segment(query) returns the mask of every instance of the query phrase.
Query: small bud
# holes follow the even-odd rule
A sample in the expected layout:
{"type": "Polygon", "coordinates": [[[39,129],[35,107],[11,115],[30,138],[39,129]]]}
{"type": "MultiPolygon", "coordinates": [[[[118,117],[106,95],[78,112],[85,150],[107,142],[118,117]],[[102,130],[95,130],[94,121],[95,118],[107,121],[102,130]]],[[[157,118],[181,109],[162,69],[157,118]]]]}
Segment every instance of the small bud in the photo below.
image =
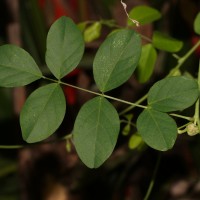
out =
{"type": "Polygon", "coordinates": [[[188,125],[187,128],[187,132],[189,136],[193,136],[199,133],[199,129],[198,126],[193,123],[192,123],[188,125]]]}

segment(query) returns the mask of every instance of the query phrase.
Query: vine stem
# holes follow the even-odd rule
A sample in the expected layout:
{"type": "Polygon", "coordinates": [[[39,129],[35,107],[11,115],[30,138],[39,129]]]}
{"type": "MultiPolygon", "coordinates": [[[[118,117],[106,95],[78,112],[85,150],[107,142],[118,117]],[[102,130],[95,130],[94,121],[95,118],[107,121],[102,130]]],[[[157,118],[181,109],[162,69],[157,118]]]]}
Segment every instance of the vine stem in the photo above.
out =
{"type": "Polygon", "coordinates": [[[117,101],[123,103],[136,107],[139,107],[145,109],[148,107],[146,106],[140,105],[136,103],[134,103],[127,101],[117,98],[107,95],[89,90],[73,85],[60,81],[56,80],[46,77],[42,76],[44,77],[41,77],[47,80],[49,80],[53,82],[61,84],[67,86],[83,91],[89,93],[99,96],[105,97],[105,98],[117,101]]]}
{"type": "Polygon", "coordinates": [[[151,180],[146,194],[143,200],[148,200],[151,194],[152,190],[154,186],[156,177],[160,163],[162,154],[162,152],[159,152],[158,158],[155,166],[151,180]]]}
{"type": "Polygon", "coordinates": [[[176,117],[184,119],[189,121],[193,121],[193,119],[194,118],[185,116],[172,113],[169,115],[176,117]]]}

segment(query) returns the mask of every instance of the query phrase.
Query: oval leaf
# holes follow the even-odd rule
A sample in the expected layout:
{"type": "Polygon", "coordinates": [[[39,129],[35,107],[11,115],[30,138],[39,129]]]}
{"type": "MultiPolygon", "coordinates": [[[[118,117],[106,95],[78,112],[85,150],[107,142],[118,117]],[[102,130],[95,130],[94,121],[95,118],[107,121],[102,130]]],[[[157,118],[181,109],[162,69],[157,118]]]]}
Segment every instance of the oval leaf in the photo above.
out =
{"type": "Polygon", "coordinates": [[[30,54],[21,48],[18,47],[13,45],[4,45],[0,47],[0,86],[3,87],[14,87],[23,86],[41,78],[42,74],[34,60],[30,55],[30,54]]]}
{"type": "Polygon", "coordinates": [[[48,33],[47,38],[46,62],[49,68],[53,74],[57,79],[60,79],[76,68],[76,67],[79,63],[83,55],[84,51],[84,40],[81,32],[74,22],[69,18],[65,17],[62,17],[56,21],[51,27],[48,33]]]}
{"type": "Polygon", "coordinates": [[[101,34],[101,32],[102,26],[100,22],[96,22],[94,23],[85,29],[84,34],[84,38],[85,42],[90,42],[94,41],[94,40],[99,38],[101,34]]]}
{"type": "Polygon", "coordinates": [[[61,88],[58,84],[54,83],[53,84],[49,84],[40,88],[36,90],[29,96],[24,105],[20,115],[20,123],[22,131],[22,135],[24,140],[29,143],[39,142],[45,139],[54,133],[55,131],[60,125],[63,120],[65,113],[66,108],[65,97],[61,88]]]}
{"type": "Polygon", "coordinates": [[[128,80],[134,71],[139,61],[140,56],[141,52],[141,41],[139,35],[132,30],[122,30],[115,32],[107,37],[107,38],[100,47],[96,55],[94,60],[93,67],[94,78],[97,85],[101,92],[105,92],[113,89],[119,86],[128,80]]]}
{"type": "Polygon", "coordinates": [[[173,38],[165,35],[164,34],[157,31],[156,30],[153,34],[153,38],[152,42],[154,47],[158,49],[170,52],[176,52],[180,51],[183,46],[183,42],[179,40],[173,38]]]}
{"type": "Polygon", "coordinates": [[[105,98],[101,97],[96,97],[88,102],[83,106],[79,112],[75,122],[73,134],[74,136],[74,141],[75,147],[80,158],[88,167],[92,168],[96,168],[100,166],[111,154],[116,144],[120,128],[120,122],[119,117],[117,112],[110,102],[108,102],[105,98]]]}
{"type": "Polygon", "coordinates": [[[128,145],[130,149],[135,149],[139,147],[143,142],[143,141],[140,135],[136,133],[137,134],[133,134],[130,138],[128,144],[128,145]]]}
{"type": "Polygon", "coordinates": [[[165,151],[172,148],[175,142],[177,135],[177,127],[175,121],[168,114],[164,113],[151,109],[145,109],[139,116],[137,120],[137,126],[138,132],[141,136],[145,143],[156,150],[165,151]]]}
{"type": "Polygon", "coordinates": [[[199,34],[200,36],[200,12],[199,12],[196,17],[194,21],[194,29],[195,33],[199,34]]]}
{"type": "Polygon", "coordinates": [[[148,94],[148,104],[153,108],[160,111],[165,112],[169,112],[178,110],[182,110],[194,104],[197,99],[199,95],[198,82],[193,79],[188,78],[183,76],[172,76],[174,77],[169,77],[155,83],[151,88],[148,94]]]}
{"type": "MultiPolygon", "coordinates": [[[[161,13],[157,10],[151,7],[142,5],[143,6],[138,6],[133,8],[129,13],[130,18],[131,18],[138,21],[140,25],[142,25],[146,24],[151,23],[161,18],[161,13]]],[[[133,24],[129,18],[127,24],[129,25],[133,25],[133,24]]]]}
{"type": "Polygon", "coordinates": [[[154,68],[157,58],[157,53],[155,49],[152,45],[153,44],[147,44],[142,47],[142,53],[140,58],[139,65],[137,68],[137,73],[139,82],[144,83],[149,80],[153,72],[154,68]]]}

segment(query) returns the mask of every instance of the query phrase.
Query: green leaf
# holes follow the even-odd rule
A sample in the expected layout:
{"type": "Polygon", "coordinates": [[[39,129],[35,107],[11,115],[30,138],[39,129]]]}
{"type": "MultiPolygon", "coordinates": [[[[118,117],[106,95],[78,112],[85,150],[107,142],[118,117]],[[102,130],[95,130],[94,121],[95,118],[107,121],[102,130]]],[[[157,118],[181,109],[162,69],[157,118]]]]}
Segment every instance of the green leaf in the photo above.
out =
{"type": "MultiPolygon", "coordinates": [[[[146,24],[151,23],[161,18],[161,13],[157,10],[151,7],[142,5],[143,6],[138,6],[133,8],[129,13],[129,17],[133,19],[138,21],[141,24],[139,25],[143,25],[146,24]]],[[[128,24],[129,25],[133,25],[133,24],[129,18],[127,22],[128,24]]]]}
{"type": "Polygon", "coordinates": [[[47,38],[46,62],[49,68],[53,74],[57,79],[61,79],[62,78],[76,68],[80,61],[83,55],[84,51],[84,40],[81,32],[74,22],[69,18],[65,17],[61,17],[52,25],[48,33],[47,38]]]}
{"type": "Polygon", "coordinates": [[[143,141],[140,135],[138,134],[134,134],[130,137],[128,145],[130,149],[135,149],[139,147],[143,142],[143,141]]]}
{"type": "Polygon", "coordinates": [[[111,103],[102,97],[96,97],[88,102],[81,108],[75,121],[74,129],[73,133],[74,137],[74,141],[75,147],[80,158],[89,168],[96,168],[100,166],[111,154],[116,144],[120,128],[120,122],[119,117],[117,112],[111,103]]]}
{"type": "Polygon", "coordinates": [[[194,29],[195,33],[199,34],[200,36],[200,11],[195,18],[194,23],[194,29]]]}
{"type": "Polygon", "coordinates": [[[141,52],[141,43],[140,36],[132,30],[121,30],[114,33],[107,37],[107,38],[100,47],[97,52],[94,60],[93,67],[94,78],[97,85],[101,92],[106,92],[115,88],[119,86],[128,80],[134,71],[139,61],[140,56],[141,52]]]}
{"type": "Polygon", "coordinates": [[[165,112],[169,112],[178,110],[182,110],[187,108],[194,104],[197,99],[199,95],[198,82],[193,79],[188,78],[183,76],[172,76],[174,77],[169,77],[161,80],[155,83],[151,88],[148,94],[148,104],[153,108],[160,111],[165,112]]]}
{"type": "Polygon", "coordinates": [[[102,26],[100,22],[96,22],[94,23],[85,29],[84,34],[84,38],[85,42],[90,42],[94,41],[94,40],[99,38],[101,34],[101,32],[102,26]]]}
{"type": "Polygon", "coordinates": [[[29,53],[24,50],[23,49],[13,45],[4,45],[0,47],[0,86],[3,87],[14,87],[23,86],[41,78],[42,74],[37,65],[29,53]]]}
{"type": "Polygon", "coordinates": [[[154,68],[157,58],[157,53],[155,49],[152,45],[153,44],[147,44],[142,47],[142,53],[140,58],[139,65],[137,68],[137,73],[139,82],[144,83],[149,80],[153,72],[154,68]]]}
{"type": "Polygon", "coordinates": [[[164,113],[151,109],[145,109],[139,116],[137,120],[137,126],[138,132],[141,136],[145,143],[156,150],[165,151],[172,148],[175,142],[177,135],[177,127],[175,121],[168,114],[164,113]]]}
{"type": "Polygon", "coordinates": [[[183,42],[174,38],[168,36],[163,34],[164,33],[157,32],[159,31],[154,31],[153,36],[153,38],[152,42],[154,47],[158,49],[170,52],[176,52],[180,51],[183,46],[183,42]]]}
{"type": "Polygon", "coordinates": [[[20,115],[20,123],[22,131],[22,135],[24,140],[29,143],[39,142],[45,139],[54,133],[55,131],[60,125],[63,120],[65,113],[66,108],[65,97],[61,88],[58,84],[54,83],[53,84],[49,84],[40,88],[36,90],[29,96],[24,105],[20,115]]]}

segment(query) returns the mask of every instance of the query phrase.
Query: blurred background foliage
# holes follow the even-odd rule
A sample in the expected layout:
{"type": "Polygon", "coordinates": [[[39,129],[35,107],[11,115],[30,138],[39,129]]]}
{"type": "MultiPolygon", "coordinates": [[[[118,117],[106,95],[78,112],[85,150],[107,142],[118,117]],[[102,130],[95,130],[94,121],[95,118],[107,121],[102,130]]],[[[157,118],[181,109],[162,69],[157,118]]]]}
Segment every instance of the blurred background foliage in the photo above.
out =
{"type": "MultiPolygon", "coordinates": [[[[21,149],[3,149],[10,145],[25,145],[22,139],[19,124],[19,112],[27,95],[36,87],[45,83],[39,81],[26,87],[13,89],[0,88],[0,146],[0,200],[13,200],[17,199],[28,200],[34,199],[48,200],[52,199],[61,200],[68,199],[72,200],[87,199],[139,200],[143,198],[148,187],[159,152],[144,147],[132,151],[128,147],[129,136],[120,135],[118,144],[113,155],[103,166],[96,170],[89,170],[80,163],[72,146],[71,152],[66,152],[65,142],[58,139],[72,131],[74,119],[81,105],[92,97],[67,87],[63,88],[68,100],[68,113],[61,127],[53,137],[44,143],[21,149]]],[[[0,45],[11,43],[21,46],[32,55],[44,73],[48,73],[45,63],[45,49],[46,37],[49,27],[55,20],[64,15],[71,17],[77,23],[90,20],[113,19],[120,25],[125,25],[126,17],[119,0],[4,0],[0,0],[0,45]]],[[[199,171],[200,163],[199,156],[200,137],[191,138],[180,136],[173,150],[163,154],[151,199],[169,199],[176,200],[185,198],[193,200],[200,199],[200,186],[199,171]]],[[[128,10],[135,6],[143,4],[152,6],[159,10],[163,15],[162,19],[151,25],[147,25],[138,29],[138,31],[150,38],[154,30],[159,30],[185,42],[180,55],[187,51],[199,39],[193,32],[193,21],[195,16],[200,9],[200,2],[196,0],[127,0],[128,10]]],[[[163,77],[176,63],[171,55],[160,51],[159,60],[152,78],[149,82],[141,85],[134,77],[117,90],[112,91],[111,95],[127,100],[134,101],[147,91],[148,87],[155,81],[163,77]]],[[[104,27],[101,38],[86,44],[86,52],[78,70],[66,77],[66,81],[92,90],[95,88],[92,77],[92,65],[93,57],[99,45],[111,29],[104,27]]],[[[184,64],[183,70],[187,68],[191,74],[195,75],[200,55],[200,49],[184,64]]],[[[119,110],[125,108],[114,101],[115,105],[119,110]]]]}

